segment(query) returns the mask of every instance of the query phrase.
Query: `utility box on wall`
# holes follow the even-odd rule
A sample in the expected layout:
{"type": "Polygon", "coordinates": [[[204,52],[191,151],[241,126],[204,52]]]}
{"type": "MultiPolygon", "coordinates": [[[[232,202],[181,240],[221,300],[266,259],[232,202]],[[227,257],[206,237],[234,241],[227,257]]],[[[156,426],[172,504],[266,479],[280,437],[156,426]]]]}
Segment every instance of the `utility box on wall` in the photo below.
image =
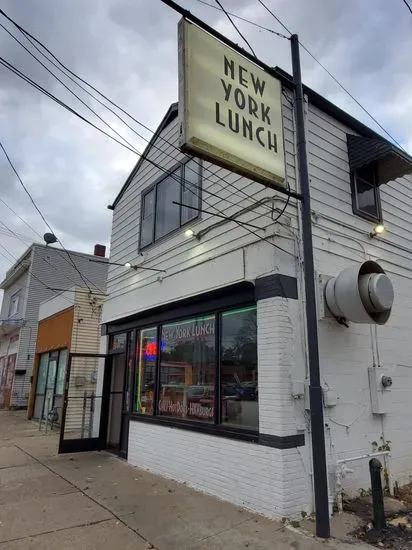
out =
{"type": "Polygon", "coordinates": [[[368,367],[368,373],[371,401],[372,413],[377,414],[384,414],[389,411],[391,395],[392,378],[388,370],[378,367],[368,367]]]}

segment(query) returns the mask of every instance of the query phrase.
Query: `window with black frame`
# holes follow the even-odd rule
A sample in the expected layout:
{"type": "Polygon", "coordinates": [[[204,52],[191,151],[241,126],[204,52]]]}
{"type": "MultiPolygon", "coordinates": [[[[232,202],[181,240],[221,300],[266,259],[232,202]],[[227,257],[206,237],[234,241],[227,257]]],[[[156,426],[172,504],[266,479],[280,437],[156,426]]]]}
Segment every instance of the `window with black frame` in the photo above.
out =
{"type": "Polygon", "coordinates": [[[381,211],[380,196],[375,163],[370,164],[358,169],[352,173],[352,202],[353,212],[357,215],[371,221],[381,221],[382,217],[381,211]]]}
{"type": "Polygon", "coordinates": [[[256,305],[243,308],[183,319],[155,327],[144,328],[139,331],[139,346],[136,375],[136,394],[135,412],[145,415],[152,415],[182,421],[194,421],[224,427],[258,431],[258,386],[256,305]]]}
{"type": "Polygon", "coordinates": [[[201,165],[198,160],[192,159],[178,167],[163,177],[153,186],[143,192],[141,200],[140,248],[144,248],[176,230],[192,220],[198,217],[201,197],[201,165]]]}

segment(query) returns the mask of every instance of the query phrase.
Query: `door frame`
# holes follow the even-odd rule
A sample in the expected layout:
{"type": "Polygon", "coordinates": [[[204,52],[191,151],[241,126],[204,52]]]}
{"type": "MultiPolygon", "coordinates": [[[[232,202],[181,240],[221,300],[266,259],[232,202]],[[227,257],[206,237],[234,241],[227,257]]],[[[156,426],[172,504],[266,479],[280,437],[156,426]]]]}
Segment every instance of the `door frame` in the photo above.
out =
{"type": "Polygon", "coordinates": [[[112,354],[70,353],[69,351],[66,373],[63,402],[58,453],[67,453],[103,450],[107,448],[107,435],[110,401],[109,396],[110,392],[111,374],[111,360],[112,354]],[[71,366],[73,357],[98,358],[105,358],[102,393],[101,398],[102,399],[101,408],[99,431],[98,437],[75,439],[64,439],[64,435],[66,420],[67,406],[68,406],[71,366]]]}

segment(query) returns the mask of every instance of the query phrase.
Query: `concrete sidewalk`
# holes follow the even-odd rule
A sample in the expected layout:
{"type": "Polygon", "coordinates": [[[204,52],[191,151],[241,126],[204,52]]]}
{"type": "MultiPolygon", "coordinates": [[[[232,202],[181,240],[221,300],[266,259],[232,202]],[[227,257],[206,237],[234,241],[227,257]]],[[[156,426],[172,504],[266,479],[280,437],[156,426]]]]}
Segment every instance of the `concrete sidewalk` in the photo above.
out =
{"type": "Polygon", "coordinates": [[[187,487],[132,467],[125,462],[105,452],[83,453],[72,455],[57,455],[57,435],[40,433],[36,424],[26,421],[23,413],[2,412],[0,414],[0,550],[56,549],[67,550],[75,548],[107,550],[117,548],[124,550],[155,548],[159,550],[231,550],[248,547],[255,550],[315,550],[323,547],[355,550],[370,547],[341,543],[332,540],[325,543],[246,511],[195,491],[187,487]]]}

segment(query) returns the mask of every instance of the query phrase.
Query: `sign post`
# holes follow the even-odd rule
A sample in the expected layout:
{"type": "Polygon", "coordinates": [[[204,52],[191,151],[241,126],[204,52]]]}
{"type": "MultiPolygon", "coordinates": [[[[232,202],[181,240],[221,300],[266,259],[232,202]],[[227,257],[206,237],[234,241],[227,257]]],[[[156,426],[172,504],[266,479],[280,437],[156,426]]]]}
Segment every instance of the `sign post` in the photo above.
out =
{"type": "Polygon", "coordinates": [[[216,31],[171,0],[161,0],[184,16],[179,25],[179,93],[180,145],[182,150],[196,155],[245,176],[298,198],[302,201],[301,209],[305,288],[306,320],[308,340],[308,357],[310,380],[311,435],[316,517],[316,534],[324,539],[330,537],[329,507],[322,393],[320,378],[316,299],[310,197],[310,187],[305,130],[304,102],[298,39],[297,35],[290,36],[295,96],[296,129],[299,177],[301,196],[285,188],[285,164],[283,144],[283,125],[280,82],[274,75],[274,71],[231,42],[216,31]]]}
{"type": "Polygon", "coordinates": [[[308,168],[305,127],[303,86],[302,85],[298,35],[291,35],[291,49],[293,73],[295,88],[295,102],[297,149],[300,188],[302,195],[301,209],[306,307],[306,320],[308,340],[308,356],[310,383],[309,387],[311,426],[311,434],[316,520],[316,535],[327,539],[330,535],[329,509],[324,424],[322,391],[320,377],[315,281],[310,196],[310,184],[308,168]]]}

